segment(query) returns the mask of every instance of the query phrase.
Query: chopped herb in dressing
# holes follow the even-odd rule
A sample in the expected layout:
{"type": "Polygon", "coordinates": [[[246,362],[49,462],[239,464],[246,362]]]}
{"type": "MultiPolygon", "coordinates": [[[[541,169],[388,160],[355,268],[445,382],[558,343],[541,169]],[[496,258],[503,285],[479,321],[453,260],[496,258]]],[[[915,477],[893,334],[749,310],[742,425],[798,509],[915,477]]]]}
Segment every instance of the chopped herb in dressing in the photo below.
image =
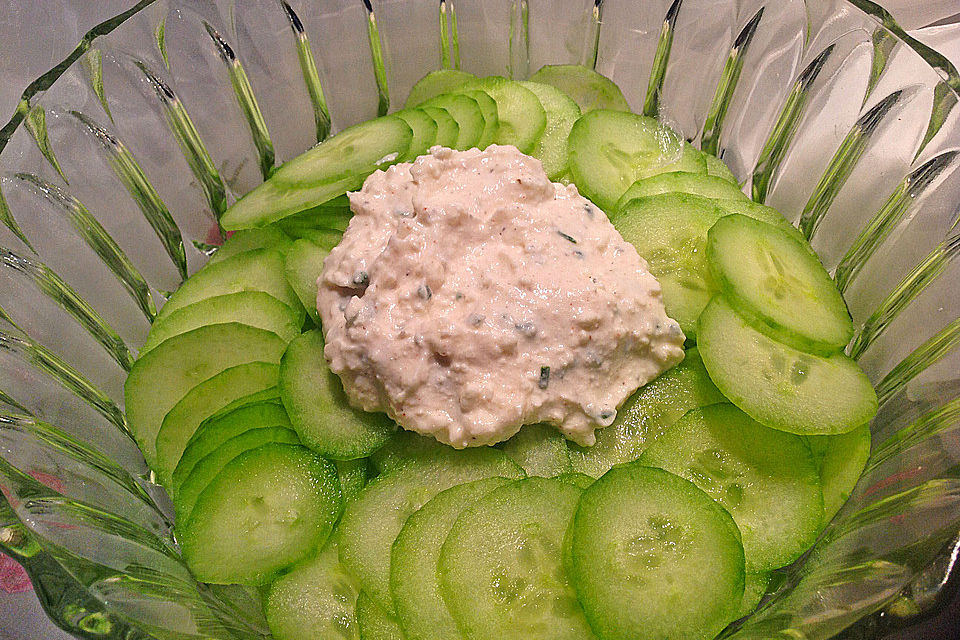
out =
{"type": "Polygon", "coordinates": [[[574,244],[577,244],[577,240],[571,236],[561,231],[558,231],[558,234],[565,239],[574,244]]]}
{"type": "Polygon", "coordinates": [[[550,373],[550,366],[541,366],[540,371],[538,386],[541,390],[545,390],[549,387],[550,373]]]}

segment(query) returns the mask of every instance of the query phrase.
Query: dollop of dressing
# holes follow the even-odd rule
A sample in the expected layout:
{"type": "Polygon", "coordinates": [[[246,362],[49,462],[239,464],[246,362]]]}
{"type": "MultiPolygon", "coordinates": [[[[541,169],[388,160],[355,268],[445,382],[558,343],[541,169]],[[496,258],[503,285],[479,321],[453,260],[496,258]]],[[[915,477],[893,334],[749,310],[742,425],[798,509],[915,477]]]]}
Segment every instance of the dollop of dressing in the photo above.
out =
{"type": "Polygon", "coordinates": [[[666,315],[659,284],[633,247],[620,236],[603,212],[580,195],[575,186],[549,182],[540,162],[511,146],[494,146],[460,152],[438,146],[412,163],[398,164],[369,176],[360,191],[348,194],[354,215],[339,245],[328,254],[318,285],[318,307],[326,338],[325,355],[352,403],[368,411],[384,411],[403,427],[458,447],[490,444],[510,438],[524,423],[549,422],[578,444],[593,445],[595,429],[612,424],[619,406],[631,393],[683,359],[683,335],[678,324],[666,315]]]}

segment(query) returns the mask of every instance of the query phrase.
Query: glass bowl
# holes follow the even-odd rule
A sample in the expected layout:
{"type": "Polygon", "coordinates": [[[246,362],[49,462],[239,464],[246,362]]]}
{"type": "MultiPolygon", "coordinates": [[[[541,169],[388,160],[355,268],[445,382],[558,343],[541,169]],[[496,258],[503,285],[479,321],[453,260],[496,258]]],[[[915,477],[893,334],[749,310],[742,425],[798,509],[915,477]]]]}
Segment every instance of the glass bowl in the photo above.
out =
{"type": "Polygon", "coordinates": [[[807,556],[779,574],[759,611],[723,632],[731,638],[828,638],[847,630],[848,637],[868,637],[934,606],[948,583],[960,545],[960,278],[958,216],[960,197],[960,76],[945,59],[908,37],[881,8],[864,0],[381,0],[147,0],[93,30],[64,62],[29,86],[14,119],[0,131],[0,548],[25,566],[50,617],[68,632],[84,638],[255,638],[269,635],[254,591],[197,584],[181,561],[171,530],[172,511],[127,432],[122,407],[122,382],[164,296],[203,264],[221,240],[217,219],[228,205],[284,162],[332,132],[400,106],[413,82],[439,66],[523,78],[546,63],[581,63],[614,78],[635,110],[660,118],[705,150],[721,154],[754,199],[778,207],[811,241],[847,298],[858,331],[849,348],[876,385],[882,406],[873,426],[874,447],[867,471],[849,501],[807,556]]]}

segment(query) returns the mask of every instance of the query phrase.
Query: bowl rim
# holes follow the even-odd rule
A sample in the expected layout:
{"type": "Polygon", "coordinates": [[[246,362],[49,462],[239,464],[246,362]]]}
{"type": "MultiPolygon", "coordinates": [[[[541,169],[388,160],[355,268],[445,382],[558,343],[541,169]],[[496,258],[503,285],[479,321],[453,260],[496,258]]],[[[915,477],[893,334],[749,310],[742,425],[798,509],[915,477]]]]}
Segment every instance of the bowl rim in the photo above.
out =
{"type": "MultiPolygon", "coordinates": [[[[84,34],[75,48],[60,62],[28,84],[22,93],[13,115],[0,129],[0,156],[9,141],[24,122],[34,103],[76,62],[91,49],[95,40],[99,37],[107,35],[131,18],[158,2],[158,0],[139,0],[133,7],[96,25],[84,34]]],[[[941,78],[943,82],[960,102],[960,73],[947,57],[908,34],[888,11],[872,0],[841,0],[842,3],[852,7],[867,15],[922,58],[941,78]]],[[[371,12],[372,8],[367,0],[360,0],[371,12]]],[[[598,5],[604,0],[595,0],[598,5]]]]}

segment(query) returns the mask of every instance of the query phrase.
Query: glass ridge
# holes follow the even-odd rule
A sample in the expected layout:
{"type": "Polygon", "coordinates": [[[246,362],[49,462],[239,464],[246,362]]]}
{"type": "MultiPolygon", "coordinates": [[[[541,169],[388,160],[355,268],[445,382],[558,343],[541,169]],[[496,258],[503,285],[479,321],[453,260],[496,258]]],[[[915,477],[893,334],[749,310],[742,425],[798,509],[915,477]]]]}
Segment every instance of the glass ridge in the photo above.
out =
{"type": "Polygon", "coordinates": [[[45,610],[60,627],[82,638],[267,638],[269,633],[254,596],[241,588],[197,584],[178,555],[169,500],[149,474],[126,428],[121,385],[165,296],[205,262],[223,238],[217,219],[235,198],[291,157],[349,125],[400,108],[414,80],[436,67],[525,78],[545,63],[580,63],[608,75],[621,86],[633,109],[678,127],[686,139],[728,161],[746,193],[779,209],[809,238],[847,300],[857,330],[847,352],[859,360],[877,388],[882,408],[873,424],[874,448],[866,473],[847,503],[805,558],[778,572],[760,610],[726,629],[722,638],[806,639],[878,636],[888,621],[922,613],[957,576],[949,559],[960,549],[960,240],[960,110],[960,76],[948,60],[906,34],[887,12],[868,0],[725,1],[669,0],[641,3],[629,0],[340,0],[320,5],[302,0],[212,1],[201,6],[182,0],[146,0],[91,30],[62,62],[28,86],[12,119],[0,131],[0,419],[0,549],[27,567],[45,610]],[[40,380],[36,390],[14,381],[40,380]]]}

